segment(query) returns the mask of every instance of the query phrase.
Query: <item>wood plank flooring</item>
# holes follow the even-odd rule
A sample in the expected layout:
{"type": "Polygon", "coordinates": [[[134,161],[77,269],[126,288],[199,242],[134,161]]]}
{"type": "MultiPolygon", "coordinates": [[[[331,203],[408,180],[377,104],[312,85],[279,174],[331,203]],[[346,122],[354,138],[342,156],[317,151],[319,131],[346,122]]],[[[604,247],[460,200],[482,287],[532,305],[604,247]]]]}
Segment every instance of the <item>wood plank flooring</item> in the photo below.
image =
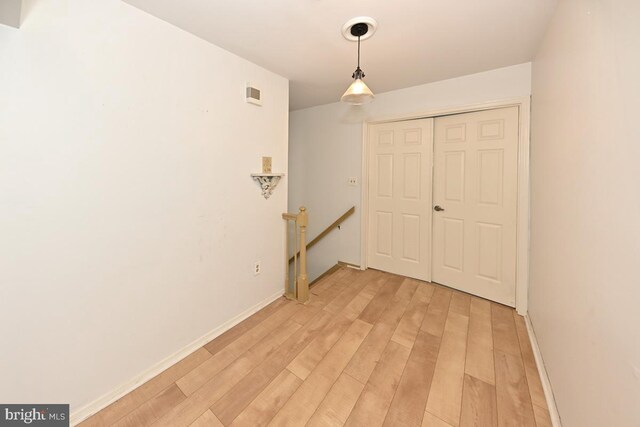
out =
{"type": "Polygon", "coordinates": [[[373,270],[361,271],[341,267],[312,286],[310,303],[302,305],[281,298],[212,341],[178,363],[80,424],[85,427],[96,426],[402,426],[487,427],[518,426],[546,427],[552,425],[524,321],[513,309],[440,286],[373,270]]]}

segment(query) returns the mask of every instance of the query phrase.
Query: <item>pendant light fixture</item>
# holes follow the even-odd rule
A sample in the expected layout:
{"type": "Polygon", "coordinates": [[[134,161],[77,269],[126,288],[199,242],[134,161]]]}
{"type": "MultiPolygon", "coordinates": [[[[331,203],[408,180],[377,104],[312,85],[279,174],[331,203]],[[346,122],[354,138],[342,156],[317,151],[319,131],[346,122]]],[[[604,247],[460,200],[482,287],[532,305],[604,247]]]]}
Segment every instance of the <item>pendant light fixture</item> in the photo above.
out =
{"type": "MultiPolygon", "coordinates": [[[[369,32],[370,25],[375,25],[375,21],[370,18],[355,18],[348,22],[343,29],[343,33],[347,39],[353,40],[357,40],[358,46],[357,67],[352,76],[354,80],[342,96],[340,101],[355,105],[362,105],[373,100],[374,95],[364,82],[363,79],[366,76],[360,67],[360,46],[361,38],[369,32]]],[[[370,32],[369,37],[373,34],[370,32]]]]}

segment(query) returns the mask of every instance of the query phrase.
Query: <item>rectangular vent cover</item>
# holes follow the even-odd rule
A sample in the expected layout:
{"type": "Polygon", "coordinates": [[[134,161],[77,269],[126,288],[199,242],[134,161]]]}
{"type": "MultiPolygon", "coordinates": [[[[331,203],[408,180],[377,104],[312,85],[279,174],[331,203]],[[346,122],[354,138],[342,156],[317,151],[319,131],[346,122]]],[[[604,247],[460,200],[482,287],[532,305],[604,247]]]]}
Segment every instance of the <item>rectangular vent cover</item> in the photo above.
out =
{"type": "Polygon", "coordinates": [[[246,91],[246,101],[253,104],[258,105],[262,105],[261,95],[261,91],[257,88],[253,87],[249,84],[247,84],[246,91]]]}

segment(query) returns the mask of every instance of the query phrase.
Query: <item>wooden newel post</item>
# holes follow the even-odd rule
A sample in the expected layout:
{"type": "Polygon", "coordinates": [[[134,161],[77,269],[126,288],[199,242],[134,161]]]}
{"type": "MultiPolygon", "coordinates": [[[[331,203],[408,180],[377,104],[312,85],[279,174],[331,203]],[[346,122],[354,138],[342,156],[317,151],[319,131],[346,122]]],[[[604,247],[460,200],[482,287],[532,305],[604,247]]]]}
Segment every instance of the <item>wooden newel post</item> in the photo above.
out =
{"type": "MultiPolygon", "coordinates": [[[[284,213],[282,218],[286,220],[284,221],[285,227],[285,279],[284,292],[284,296],[289,299],[293,299],[294,297],[293,292],[291,292],[290,288],[289,267],[289,263],[288,259],[289,255],[289,222],[284,213]]],[[[295,276],[294,279],[295,282],[295,276]]]]}
{"type": "Polygon", "coordinates": [[[306,257],[306,230],[308,223],[308,215],[305,207],[300,207],[300,211],[297,217],[297,223],[300,228],[300,271],[296,285],[296,297],[298,301],[305,303],[309,300],[309,287],[307,274],[306,257]]]}

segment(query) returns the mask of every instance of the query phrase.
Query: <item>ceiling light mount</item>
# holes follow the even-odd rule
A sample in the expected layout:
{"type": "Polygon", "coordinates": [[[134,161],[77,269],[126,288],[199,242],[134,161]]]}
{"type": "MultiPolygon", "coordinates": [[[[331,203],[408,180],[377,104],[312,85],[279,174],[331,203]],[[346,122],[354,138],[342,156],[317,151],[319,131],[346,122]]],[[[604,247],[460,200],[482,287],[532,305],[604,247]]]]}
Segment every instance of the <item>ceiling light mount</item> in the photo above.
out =
{"type": "Polygon", "coordinates": [[[358,37],[362,37],[367,34],[369,28],[367,24],[362,22],[355,24],[350,28],[350,34],[355,37],[358,38],[358,37]]]}
{"type": "Polygon", "coordinates": [[[342,26],[342,34],[347,40],[357,42],[358,40],[358,34],[360,34],[360,40],[363,41],[373,36],[377,28],[377,21],[370,17],[362,16],[351,19],[342,26]]]}

